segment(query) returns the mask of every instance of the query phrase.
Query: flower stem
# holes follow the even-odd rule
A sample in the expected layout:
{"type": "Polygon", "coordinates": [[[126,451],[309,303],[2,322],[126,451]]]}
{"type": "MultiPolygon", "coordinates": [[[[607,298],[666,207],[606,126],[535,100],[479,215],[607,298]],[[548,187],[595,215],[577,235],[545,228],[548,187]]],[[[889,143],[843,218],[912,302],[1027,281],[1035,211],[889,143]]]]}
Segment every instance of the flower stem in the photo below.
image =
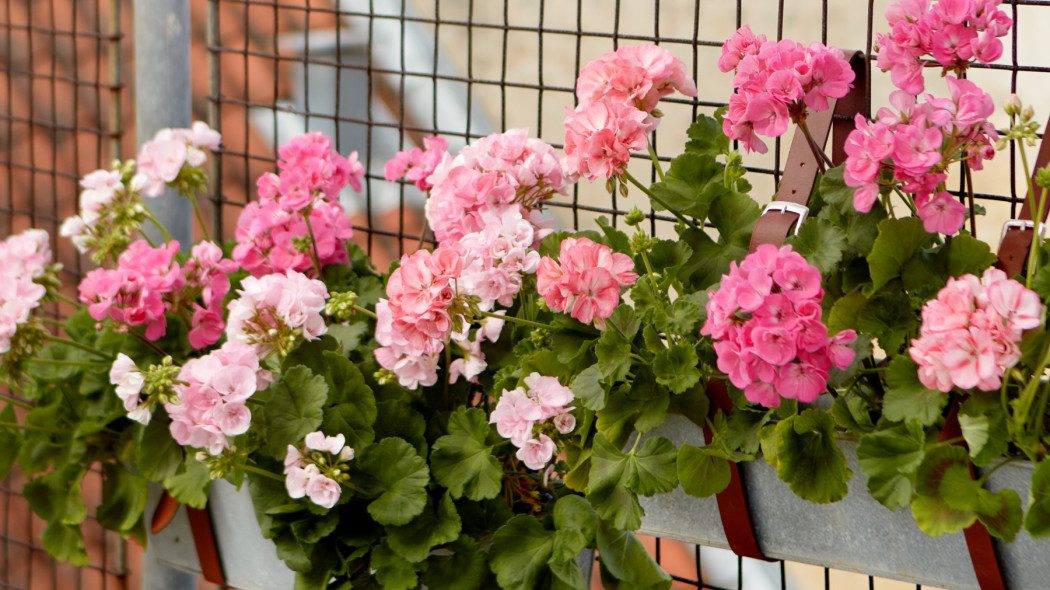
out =
{"type": "Polygon", "coordinates": [[[1020,457],[1007,457],[982,475],[978,481],[980,485],[982,485],[989,480],[990,476],[998,470],[1004,466],[1020,459],[1020,457]]]}
{"type": "MultiPolygon", "coordinates": [[[[167,243],[173,240],[164,226],[145,205],[139,197],[139,200],[146,212],[145,214],[147,219],[155,226],[164,238],[167,243]]],[[[152,242],[148,237],[144,235],[147,240],[153,246],[152,242]]]]}
{"type": "Polygon", "coordinates": [[[973,187],[972,173],[967,161],[964,160],[961,162],[966,180],[970,220],[971,235],[976,238],[977,229],[976,224],[976,216],[975,199],[973,187]]]}
{"type": "Polygon", "coordinates": [[[150,341],[143,335],[138,333],[133,330],[128,330],[128,333],[135,337],[139,341],[161,357],[169,356],[166,352],[150,341]]]}
{"type": "Polygon", "coordinates": [[[84,305],[80,302],[65,295],[58,291],[54,291],[54,295],[58,300],[63,301],[72,305],[79,309],[84,308],[84,305]]]}
{"type": "Polygon", "coordinates": [[[196,196],[196,191],[193,191],[185,195],[191,202],[196,220],[200,227],[205,240],[207,241],[211,241],[210,233],[206,224],[196,196]]]}
{"type": "Polygon", "coordinates": [[[45,340],[53,343],[66,345],[83,351],[96,356],[110,362],[114,360],[112,357],[93,348],[70,339],[56,336],[44,336],[45,340]]]}
{"type": "Polygon", "coordinates": [[[680,212],[670,206],[636,179],[625,169],[622,174],[622,177],[627,179],[631,183],[641,190],[653,201],[674,215],[680,221],[696,229],[703,229],[694,222],[686,217],[680,212]]]}
{"type": "Polygon", "coordinates": [[[242,463],[235,463],[234,467],[238,469],[265,477],[284,483],[285,482],[285,478],[274,473],[260,468],[242,463]]]}
{"type": "Polygon", "coordinates": [[[355,304],[351,307],[354,311],[360,313],[369,317],[373,319],[373,320],[377,320],[377,314],[372,311],[360,306],[355,304]]]}
{"type": "Polygon", "coordinates": [[[495,314],[495,313],[484,311],[478,312],[485,317],[490,317],[502,320],[510,321],[521,325],[550,330],[556,330],[552,325],[521,318],[515,316],[495,314]]]}
{"type": "Polygon", "coordinates": [[[67,429],[32,425],[26,424],[20,424],[16,422],[0,422],[0,428],[8,428],[17,430],[32,431],[56,433],[67,434],[72,432],[67,429]]]}
{"type": "Polygon", "coordinates": [[[819,172],[824,173],[827,166],[833,167],[835,165],[816,142],[813,137],[804,118],[800,118],[798,122],[798,127],[803,133],[810,147],[813,154],[817,161],[819,172]]]}
{"type": "Polygon", "coordinates": [[[96,367],[102,367],[109,366],[109,363],[84,361],[75,361],[51,359],[30,358],[26,361],[30,363],[63,366],[96,367]]]}
{"type": "Polygon", "coordinates": [[[0,394],[0,399],[1,399],[16,407],[27,410],[31,410],[35,408],[35,406],[31,404],[8,395],[0,394]]]}
{"type": "Polygon", "coordinates": [[[303,217],[309,234],[311,247],[310,250],[310,256],[318,276],[318,280],[324,277],[318,254],[316,240],[310,220],[310,210],[309,208],[303,212],[303,217]]]}
{"type": "Polygon", "coordinates": [[[647,147],[654,168],[661,183],[664,179],[664,173],[662,169],[656,152],[655,147],[650,140],[647,147]]]}

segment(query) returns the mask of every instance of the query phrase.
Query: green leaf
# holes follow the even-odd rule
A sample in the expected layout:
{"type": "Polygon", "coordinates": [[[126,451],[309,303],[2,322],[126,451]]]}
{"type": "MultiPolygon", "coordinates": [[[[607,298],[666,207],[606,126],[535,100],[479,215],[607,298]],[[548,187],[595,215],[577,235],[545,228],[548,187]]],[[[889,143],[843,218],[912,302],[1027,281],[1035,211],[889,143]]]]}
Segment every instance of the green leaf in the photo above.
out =
{"type": "Polygon", "coordinates": [[[924,458],[925,434],[921,425],[914,420],[890,429],[870,433],[861,437],[857,450],[861,470],[868,479],[867,486],[872,497],[891,510],[901,507],[907,507],[911,504],[915,472],[924,458]]]}
{"type": "Polygon", "coordinates": [[[983,271],[996,262],[997,258],[996,254],[992,253],[989,245],[983,241],[966,234],[961,234],[951,237],[945,248],[948,253],[948,271],[952,277],[959,277],[966,274],[980,275],[983,271]]]}
{"type": "Polygon", "coordinates": [[[907,355],[898,355],[890,363],[885,371],[886,391],[883,402],[883,414],[888,420],[900,422],[917,418],[923,426],[929,426],[937,422],[949,396],[939,391],[927,388],[918,380],[918,365],[907,355]]]}
{"type": "Polygon", "coordinates": [[[605,408],[598,413],[597,427],[610,441],[625,442],[632,429],[641,432],[646,432],[662,424],[666,418],[666,412],[670,403],[670,396],[666,388],[657,385],[651,373],[645,371],[637,377],[633,386],[624,385],[616,388],[610,395],[605,408]],[[647,378],[649,383],[644,383],[647,378]]]}
{"type": "Polygon", "coordinates": [[[286,455],[288,445],[296,445],[309,433],[318,430],[324,417],[322,410],[327,398],[328,389],[323,376],[314,374],[305,366],[294,366],[286,371],[278,382],[272,386],[274,394],[263,410],[268,424],[266,438],[269,450],[274,457],[281,459],[286,455]]]}
{"type": "Polygon", "coordinates": [[[597,516],[595,512],[586,499],[577,495],[567,495],[560,498],[557,502],[554,509],[554,523],[557,530],[553,540],[552,555],[552,561],[573,561],[583,549],[593,544],[596,531],[597,516]]]}
{"type": "Polygon", "coordinates": [[[631,360],[630,356],[631,348],[630,341],[626,339],[616,331],[606,330],[598,340],[595,349],[598,360],[598,365],[604,377],[611,382],[622,380],[627,374],[631,367],[631,360]]]}
{"type": "Polygon", "coordinates": [[[1010,439],[1006,422],[1006,414],[1000,405],[998,396],[974,395],[961,405],[958,416],[963,436],[969,449],[972,462],[979,467],[985,467],[997,458],[1007,454],[1010,439]]]}
{"type": "Polygon", "coordinates": [[[498,497],[502,484],[502,468],[498,460],[491,452],[492,447],[486,443],[491,431],[486,414],[482,409],[460,407],[449,416],[448,434],[436,440],[431,453],[431,464],[435,481],[448,489],[453,498],[465,497],[475,501],[498,497]]]}
{"type": "Polygon", "coordinates": [[[371,567],[375,572],[375,578],[385,590],[412,590],[418,586],[418,578],[415,565],[399,556],[385,544],[373,548],[371,560],[371,567]]]}
{"type": "MultiPolygon", "coordinates": [[[[22,438],[17,430],[10,428],[0,427],[0,448],[4,449],[4,453],[0,453],[0,481],[5,480],[19,453],[22,443],[22,438]]],[[[0,421],[13,424],[17,422],[16,416],[12,407],[9,403],[0,414],[0,421]]]]}
{"type": "Polygon", "coordinates": [[[852,396],[848,398],[839,396],[834,400],[831,412],[838,426],[845,429],[854,434],[865,434],[875,430],[875,426],[871,419],[868,409],[868,404],[864,399],[857,396],[852,396]]]}
{"type": "Polygon", "coordinates": [[[63,469],[50,472],[26,483],[22,491],[33,512],[44,520],[70,525],[78,525],[86,518],[87,514],[81,490],[81,484],[84,472],[79,465],[71,465],[63,469]]]}
{"type": "Polygon", "coordinates": [[[795,251],[805,257],[807,261],[818,269],[823,274],[830,273],[842,259],[847,243],[847,234],[840,228],[819,218],[809,219],[800,226],[798,234],[788,237],[786,243],[792,245],[795,251]]]}
{"type": "Polygon", "coordinates": [[[605,407],[608,395],[608,390],[603,382],[603,375],[599,365],[595,364],[585,369],[576,376],[571,385],[576,401],[585,407],[592,410],[600,410],[605,407]]]}
{"type": "Polygon", "coordinates": [[[729,140],[723,132],[721,124],[717,119],[700,113],[695,122],[690,125],[686,134],[690,138],[685,147],[685,151],[714,156],[728,152],[730,147],[729,140]]]}
{"type": "MultiPolygon", "coordinates": [[[[377,417],[376,401],[373,393],[366,383],[361,371],[350,361],[342,355],[326,350],[323,354],[325,370],[323,374],[327,389],[327,395],[320,403],[326,406],[323,413],[323,431],[331,433],[343,433],[351,447],[359,448],[371,443],[375,437],[373,426],[377,417]]],[[[309,414],[311,421],[314,415],[311,409],[309,414]]]]}
{"type": "Polygon", "coordinates": [[[677,450],[673,443],[662,437],[648,437],[639,447],[626,455],[610,443],[601,432],[594,439],[588,490],[588,498],[601,518],[612,518],[620,528],[635,529],[639,527],[642,511],[634,494],[649,495],[670,492],[678,485],[677,464],[677,450]]]}
{"type": "Polygon", "coordinates": [[[680,298],[674,302],[669,311],[664,307],[659,308],[656,315],[657,327],[667,332],[683,336],[690,336],[695,333],[700,313],[699,307],[695,302],[680,298]]]}
{"type": "Polygon", "coordinates": [[[698,447],[688,444],[684,444],[678,449],[677,462],[678,476],[683,489],[687,494],[698,497],[707,497],[722,491],[729,483],[731,475],[731,470],[727,460],[707,452],[704,447],[698,447]]]}
{"type": "Polygon", "coordinates": [[[485,555],[478,548],[476,541],[468,535],[462,535],[452,544],[447,546],[448,554],[431,554],[427,560],[427,567],[422,577],[423,582],[430,590],[475,590],[480,589],[488,570],[485,555]]]}
{"type": "Polygon", "coordinates": [[[920,219],[915,216],[899,219],[886,219],[879,224],[879,233],[870,252],[867,257],[872,283],[864,292],[869,295],[875,292],[894,279],[900,277],[907,263],[924,248],[932,244],[935,236],[926,232],[920,219]]]}
{"type": "MultiPolygon", "coordinates": [[[[716,161],[713,156],[687,151],[672,160],[663,180],[652,185],[650,190],[665,204],[685,215],[702,219],[707,218],[713,201],[730,191],[724,185],[724,166],[716,161]]],[[[664,210],[665,206],[653,199],[652,205],[655,210],[664,210]]]]}
{"type": "Polygon", "coordinates": [[[150,480],[159,482],[168,477],[175,475],[184,460],[184,450],[172,437],[169,430],[169,426],[171,422],[166,413],[157,412],[148,425],[138,430],[138,451],[135,458],[135,464],[140,474],[150,480]]]}
{"type": "Polygon", "coordinates": [[[779,478],[788,483],[793,492],[804,499],[817,503],[827,503],[841,500],[848,491],[846,483],[852,474],[846,463],[845,456],[835,443],[834,420],[828,412],[815,409],[808,409],[799,414],[781,421],[776,427],[777,439],[777,469],[779,478]]]}
{"type": "Polygon", "coordinates": [[[579,564],[573,559],[562,561],[552,561],[549,565],[553,578],[551,581],[551,590],[587,590],[589,589],[579,564]]]}
{"type": "Polygon", "coordinates": [[[187,453],[185,457],[184,468],[182,472],[167,478],[162,482],[173,498],[192,507],[202,509],[206,506],[211,483],[208,466],[196,460],[194,453],[187,453]]]}
{"type": "MultiPolygon", "coordinates": [[[[291,529],[296,538],[303,544],[308,545],[316,544],[333,533],[337,529],[339,522],[339,513],[332,511],[328,511],[322,515],[315,515],[311,514],[308,518],[292,523],[291,529]]],[[[270,510],[269,513],[274,514],[275,510],[270,510]]],[[[303,506],[299,505],[300,511],[303,506]]]]}
{"type": "Polygon", "coordinates": [[[370,493],[379,496],[368,505],[368,512],[376,522],[386,525],[405,525],[422,513],[427,503],[426,486],[430,479],[426,461],[420,457],[409,443],[399,438],[386,438],[376,444],[364,448],[358,458],[356,468],[371,478],[360,483],[370,493]]]}
{"type": "Polygon", "coordinates": [[[141,476],[130,472],[120,465],[108,462],[103,464],[104,474],[102,493],[103,500],[96,512],[96,519],[104,528],[126,534],[130,533],[142,519],[148,498],[147,480],[141,476]]]}
{"type": "Polygon", "coordinates": [[[958,531],[969,526],[975,521],[980,487],[970,476],[969,463],[966,450],[957,446],[943,446],[934,448],[927,454],[916,473],[916,495],[912,501],[912,512],[920,529],[933,537],[958,531]]]}
{"type": "Polygon", "coordinates": [[[995,493],[981,488],[978,498],[977,516],[980,521],[988,530],[990,534],[1008,543],[1012,543],[1022,524],[1021,500],[1017,492],[1011,489],[1005,489],[995,493]]]}
{"type": "Polygon", "coordinates": [[[621,305],[616,307],[614,311],[610,317],[606,319],[607,330],[613,330],[619,333],[626,341],[630,342],[637,333],[641,325],[640,321],[631,307],[626,305],[621,305]]]}
{"type": "Polygon", "coordinates": [[[846,185],[842,175],[846,166],[842,165],[828,170],[819,178],[819,195],[825,203],[832,205],[840,212],[847,213],[854,210],[853,199],[857,189],[846,185]]]}
{"type": "Polygon", "coordinates": [[[347,325],[337,324],[328,325],[327,335],[331,336],[336,340],[343,355],[347,355],[352,351],[357,350],[364,338],[370,334],[370,323],[363,321],[358,321],[347,325]]]}
{"type": "Polygon", "coordinates": [[[434,547],[455,541],[459,536],[462,525],[460,518],[450,495],[446,493],[439,502],[436,511],[429,501],[421,515],[405,525],[387,528],[387,542],[392,550],[405,560],[414,563],[424,561],[434,547]]]}
{"type": "Polygon", "coordinates": [[[598,522],[596,541],[599,557],[604,569],[623,584],[623,589],[642,589],[665,590],[670,589],[672,578],[656,564],[642,543],[632,532],[623,530],[610,521],[603,519],[598,522]]]}
{"type": "Polygon", "coordinates": [[[681,394],[700,381],[701,373],[697,367],[699,360],[693,347],[684,343],[678,343],[656,354],[653,363],[653,369],[657,382],[665,386],[673,393],[681,394]]]}
{"type": "Polygon", "coordinates": [[[529,515],[519,514],[509,520],[493,534],[491,547],[489,551],[490,567],[496,575],[499,586],[505,590],[533,590],[539,587],[552,554],[554,532],[543,528],[537,519],[529,515]]]}
{"type": "Polygon", "coordinates": [[[378,416],[374,425],[375,434],[377,438],[399,437],[404,439],[414,446],[421,456],[426,456],[428,449],[426,435],[426,421],[422,414],[414,409],[410,403],[400,399],[387,399],[376,404],[378,416]]]}
{"type": "Polygon", "coordinates": [[[90,565],[90,560],[86,552],[84,539],[79,526],[66,525],[56,521],[49,523],[42,533],[41,538],[44,548],[57,560],[69,562],[73,565],[82,567],[90,565]]]}
{"type": "Polygon", "coordinates": [[[1025,513],[1024,527],[1034,539],[1041,539],[1050,536],[1050,459],[1044,459],[1035,465],[1031,480],[1025,513]]]}

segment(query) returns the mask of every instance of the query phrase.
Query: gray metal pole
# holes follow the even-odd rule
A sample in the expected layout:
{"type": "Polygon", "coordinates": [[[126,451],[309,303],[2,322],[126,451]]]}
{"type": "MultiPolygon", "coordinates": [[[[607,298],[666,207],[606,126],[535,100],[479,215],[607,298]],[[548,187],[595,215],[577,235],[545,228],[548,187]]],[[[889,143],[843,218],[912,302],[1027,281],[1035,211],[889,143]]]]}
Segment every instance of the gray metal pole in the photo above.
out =
{"type": "MultiPolygon", "coordinates": [[[[134,50],[135,60],[134,75],[137,145],[141,146],[159,130],[168,127],[188,127],[192,122],[192,91],[190,72],[190,19],[189,0],[134,0],[134,50]]],[[[147,200],[147,206],[185,250],[192,242],[193,213],[191,203],[169,188],[163,196],[147,200]]],[[[159,237],[159,233],[150,235],[154,238],[159,237]]]]}
{"type": "MultiPolygon", "coordinates": [[[[134,0],[134,71],[136,126],[136,144],[140,146],[160,129],[167,127],[188,127],[192,121],[192,91],[190,72],[190,17],[189,0],[134,0]]],[[[169,189],[162,196],[147,200],[147,206],[185,250],[192,244],[192,207],[188,200],[169,189]]],[[[155,543],[149,543],[144,557],[142,587],[146,590],[196,590],[197,576],[160,563],[155,543]]],[[[159,238],[159,232],[147,231],[155,239],[159,238]]]]}

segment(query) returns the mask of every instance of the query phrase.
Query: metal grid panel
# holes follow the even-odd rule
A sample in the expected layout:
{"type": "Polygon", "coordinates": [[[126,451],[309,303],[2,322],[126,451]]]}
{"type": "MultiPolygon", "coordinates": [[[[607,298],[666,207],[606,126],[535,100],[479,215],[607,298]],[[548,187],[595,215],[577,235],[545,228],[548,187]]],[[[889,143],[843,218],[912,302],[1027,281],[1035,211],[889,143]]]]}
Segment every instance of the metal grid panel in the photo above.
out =
{"type": "MultiPolygon", "coordinates": [[[[665,116],[655,142],[661,159],[673,157],[681,148],[688,122],[727,103],[730,77],[714,69],[722,42],[743,22],[767,36],[872,51],[875,33],[886,29],[881,17],[890,1],[793,0],[788,11],[785,0],[742,0],[713,3],[694,0],[503,0],[208,0],[211,86],[208,104],[210,123],[224,134],[224,152],[217,159],[213,202],[216,231],[230,237],[241,205],[254,196],[253,178],[272,167],[274,146],[305,130],[323,130],[333,137],[342,154],[356,150],[367,171],[364,195],[344,195],[358,240],[380,267],[420,242],[420,197],[413,188],[385,182],[381,165],[397,150],[419,145],[423,137],[438,134],[450,139],[450,149],[495,131],[522,126],[559,148],[565,107],[573,107],[575,75],[586,62],[624,43],[657,42],[687,63],[698,83],[699,95],[694,101],[675,97],[660,104],[665,116]]],[[[1043,117],[1050,108],[1050,67],[1039,29],[1050,20],[1050,0],[1006,0],[1007,9],[1017,24],[999,63],[973,68],[968,75],[1000,98],[1015,91],[1043,117]]],[[[749,561],[718,550],[655,539],[649,541],[655,556],[675,577],[675,588],[757,588],[749,561]],[[710,559],[728,563],[736,575],[717,580],[705,569],[710,559]]],[[[991,239],[1004,218],[1012,217],[1025,188],[1014,151],[974,176],[975,191],[989,214],[980,236],[991,239]]],[[[548,204],[562,227],[592,227],[596,216],[616,219],[632,207],[648,205],[640,195],[608,195],[602,186],[584,185],[548,204]]],[[[902,590],[913,585],[800,564],[774,564],[774,587],[902,590]]],[[[747,157],[757,198],[773,194],[786,157],[789,136],[775,141],[768,155],[747,157]]],[[[888,103],[889,77],[873,70],[870,101],[874,110],[888,103]]],[[[656,176],[648,155],[636,154],[629,169],[638,179],[656,176]]],[[[672,217],[651,213],[652,233],[671,236],[672,217]]],[[[943,84],[930,75],[928,91],[944,95],[943,84]]]]}
{"type": "MultiPolygon", "coordinates": [[[[54,257],[64,265],[63,282],[73,286],[84,265],[71,243],[58,237],[58,225],[76,210],[79,176],[106,165],[120,152],[122,112],[121,47],[123,38],[121,0],[56,0],[42,3],[29,0],[5,0],[0,7],[0,174],[0,238],[35,226],[51,233],[54,257]]],[[[25,476],[15,471],[0,486],[0,589],[117,589],[127,587],[123,540],[89,520],[84,529],[91,565],[81,568],[53,561],[39,543],[44,524],[33,516],[24,497],[20,496],[25,476]]],[[[90,511],[101,501],[101,474],[93,471],[84,479],[84,493],[90,511]]],[[[51,304],[46,311],[57,318],[71,312],[70,307],[51,304]]],[[[4,399],[12,392],[0,386],[4,399]]]]}

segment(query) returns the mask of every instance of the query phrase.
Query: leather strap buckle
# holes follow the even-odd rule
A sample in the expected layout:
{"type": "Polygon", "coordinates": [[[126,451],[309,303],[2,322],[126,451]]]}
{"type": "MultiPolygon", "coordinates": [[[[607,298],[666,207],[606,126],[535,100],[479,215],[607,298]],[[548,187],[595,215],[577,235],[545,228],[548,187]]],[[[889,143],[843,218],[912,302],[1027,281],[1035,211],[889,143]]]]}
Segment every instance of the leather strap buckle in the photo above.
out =
{"type": "MultiPolygon", "coordinates": [[[[1008,234],[1011,230],[1034,230],[1035,226],[1035,222],[1033,220],[1011,219],[1004,222],[1000,238],[1000,246],[1003,242],[1008,234]]],[[[1040,237],[1044,236],[1046,229],[1046,223],[1039,223],[1039,233],[1040,237]]]]}
{"type": "Polygon", "coordinates": [[[793,235],[798,235],[801,226],[808,216],[809,212],[809,207],[799,203],[788,201],[773,201],[765,205],[761,216],[763,216],[772,211],[783,213],[793,213],[797,215],[798,219],[794,226],[793,235]]]}

